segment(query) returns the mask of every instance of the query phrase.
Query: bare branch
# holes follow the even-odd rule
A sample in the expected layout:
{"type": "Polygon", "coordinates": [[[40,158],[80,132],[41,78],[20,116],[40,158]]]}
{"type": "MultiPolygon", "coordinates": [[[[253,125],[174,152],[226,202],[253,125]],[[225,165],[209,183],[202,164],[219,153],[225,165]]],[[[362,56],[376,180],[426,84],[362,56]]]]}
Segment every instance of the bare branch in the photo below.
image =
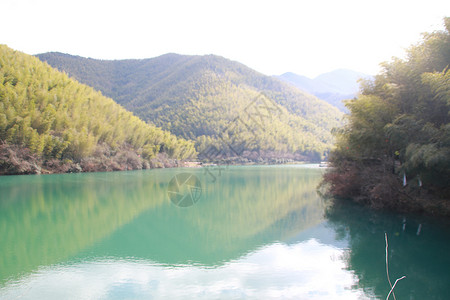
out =
{"type": "Polygon", "coordinates": [[[393,286],[390,280],[388,265],[388,242],[387,233],[385,233],[385,240],[386,246],[385,250],[386,254],[386,272],[388,281],[391,288],[389,293],[387,296],[386,300],[388,300],[391,294],[392,293],[394,300],[396,300],[395,294],[393,291],[398,281],[402,280],[402,279],[406,278],[406,276],[402,276],[402,277],[397,279],[393,286]]]}
{"type": "MultiPolygon", "coordinates": [[[[398,281],[402,280],[403,279],[407,277],[405,276],[403,276],[401,277],[396,280],[389,293],[387,296],[386,300],[388,300],[391,293],[393,293],[393,291],[398,281]]],[[[395,299],[395,296],[394,297],[395,299]]]]}

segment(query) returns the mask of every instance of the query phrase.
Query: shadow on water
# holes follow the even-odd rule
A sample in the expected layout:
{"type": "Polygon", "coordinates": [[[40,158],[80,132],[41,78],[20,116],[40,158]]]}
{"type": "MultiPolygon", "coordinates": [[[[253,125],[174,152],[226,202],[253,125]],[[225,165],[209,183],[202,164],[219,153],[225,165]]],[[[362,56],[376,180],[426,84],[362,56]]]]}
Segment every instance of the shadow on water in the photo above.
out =
{"type": "Polygon", "coordinates": [[[327,210],[328,223],[336,232],[337,239],[347,240],[350,245],[345,257],[349,269],[354,271],[359,279],[359,287],[372,292],[380,298],[385,299],[390,289],[386,276],[385,261],[385,247],[384,232],[388,234],[389,254],[389,270],[392,283],[401,276],[406,275],[406,279],[400,280],[394,289],[397,299],[450,299],[450,291],[448,287],[450,280],[450,233],[448,220],[438,220],[422,216],[408,215],[401,215],[372,211],[356,205],[345,203],[340,203],[327,210]]]}

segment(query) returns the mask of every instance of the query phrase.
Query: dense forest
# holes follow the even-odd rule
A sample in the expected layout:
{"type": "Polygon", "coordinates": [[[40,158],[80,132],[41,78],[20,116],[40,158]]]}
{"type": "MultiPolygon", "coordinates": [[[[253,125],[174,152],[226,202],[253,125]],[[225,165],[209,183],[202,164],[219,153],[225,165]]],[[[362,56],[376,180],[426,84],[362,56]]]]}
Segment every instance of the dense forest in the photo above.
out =
{"type": "Polygon", "coordinates": [[[182,138],[195,141],[200,159],[216,161],[221,160],[239,159],[239,162],[284,159],[309,160],[319,160],[328,154],[333,142],[331,129],[342,124],[341,119],[342,113],[332,106],[281,81],[259,73],[241,64],[215,55],[199,56],[186,56],[174,54],[167,54],[156,58],[136,60],[98,60],[58,53],[38,54],[39,58],[80,81],[101,91],[147,122],[162,128],[182,138]]]}
{"type": "Polygon", "coordinates": [[[194,157],[196,153],[193,142],[177,138],[168,132],[147,124],[110,99],[90,87],[79,83],[34,57],[11,49],[4,45],[0,45],[0,174],[17,174],[58,172],[101,171],[147,168],[176,162],[176,160],[194,157]]]}
{"type": "Polygon", "coordinates": [[[406,59],[394,58],[391,62],[382,64],[384,70],[371,81],[363,82],[360,95],[346,104],[350,112],[347,125],[343,129],[336,130],[337,142],[336,148],[330,155],[331,169],[325,177],[332,194],[344,198],[351,198],[357,202],[365,203],[377,208],[424,211],[435,213],[450,214],[450,118],[449,114],[450,98],[450,18],[445,18],[445,30],[424,34],[422,41],[408,49],[406,59]]]}

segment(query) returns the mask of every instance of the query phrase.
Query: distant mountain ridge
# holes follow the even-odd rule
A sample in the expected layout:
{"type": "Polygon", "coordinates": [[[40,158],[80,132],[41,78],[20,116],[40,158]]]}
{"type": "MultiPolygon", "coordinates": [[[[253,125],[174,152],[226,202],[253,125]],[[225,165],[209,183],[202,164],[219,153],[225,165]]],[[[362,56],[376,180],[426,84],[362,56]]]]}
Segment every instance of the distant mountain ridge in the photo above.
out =
{"type": "Polygon", "coordinates": [[[230,149],[245,149],[238,154],[247,158],[260,156],[283,157],[306,157],[320,159],[330,148],[332,143],[331,128],[341,125],[341,113],[330,105],[275,78],[261,74],[241,64],[216,55],[194,56],[168,54],[148,59],[118,60],[109,61],[86,58],[59,53],[44,53],[37,57],[82,82],[99,90],[144,120],[184,138],[196,141],[196,148],[200,153],[200,158],[205,150],[212,147],[219,149],[220,157],[236,156],[230,149]],[[267,107],[257,107],[256,102],[263,104],[267,107]]]}
{"type": "Polygon", "coordinates": [[[345,112],[347,110],[341,100],[351,99],[354,98],[359,90],[359,85],[358,81],[361,79],[370,79],[372,76],[362,73],[347,69],[338,69],[333,71],[319,75],[313,79],[290,72],[286,73],[276,77],[304,91],[312,94],[345,112]]]}

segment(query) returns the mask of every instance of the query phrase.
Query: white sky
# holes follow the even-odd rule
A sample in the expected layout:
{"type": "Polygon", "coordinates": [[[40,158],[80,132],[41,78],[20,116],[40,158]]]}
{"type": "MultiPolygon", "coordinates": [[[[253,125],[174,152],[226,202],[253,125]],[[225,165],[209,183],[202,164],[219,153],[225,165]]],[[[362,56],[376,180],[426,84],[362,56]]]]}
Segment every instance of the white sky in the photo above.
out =
{"type": "Polygon", "coordinates": [[[29,54],[56,51],[88,57],[106,59],[149,58],[171,52],[182,54],[216,54],[242,63],[264,74],[273,75],[290,71],[311,77],[339,68],[347,68],[375,75],[379,70],[379,63],[404,54],[404,49],[421,40],[421,33],[443,28],[443,16],[450,16],[450,0],[341,0],[275,0],[271,1],[235,0],[220,1],[208,0],[118,0],[78,0],[74,1],[56,0],[0,0],[0,43],[29,54]]]}

